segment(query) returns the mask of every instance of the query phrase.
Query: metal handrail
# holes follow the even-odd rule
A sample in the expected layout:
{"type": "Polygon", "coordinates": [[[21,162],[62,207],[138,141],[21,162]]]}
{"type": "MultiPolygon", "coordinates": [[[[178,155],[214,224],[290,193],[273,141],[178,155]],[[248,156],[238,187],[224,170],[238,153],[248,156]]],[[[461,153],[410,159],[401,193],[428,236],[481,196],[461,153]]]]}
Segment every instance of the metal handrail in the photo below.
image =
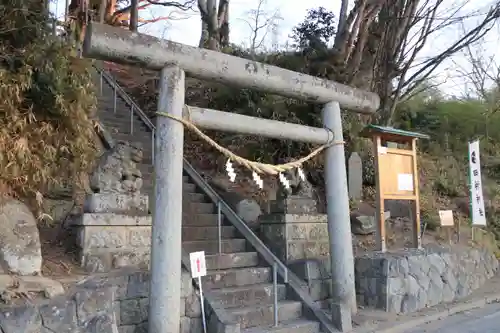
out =
{"type": "Polygon", "coordinates": [[[137,105],[123,88],[117,83],[115,79],[102,68],[100,68],[96,65],[93,65],[94,67],[106,81],[109,84],[115,89],[122,99],[124,99],[126,103],[133,107],[133,110],[150,129],[151,130],[155,130],[155,126],[149,118],[141,108],[137,105]]]}
{"type": "MultiPolygon", "coordinates": [[[[275,268],[277,272],[283,279],[284,283],[289,285],[309,311],[320,323],[323,330],[327,333],[339,332],[334,327],[332,322],[304,289],[305,285],[303,281],[296,275],[292,272],[290,272],[284,263],[280,261],[277,257],[248,226],[220,196],[194,168],[183,156],[183,169],[200,189],[205,193],[231,223],[256,250],[271,267],[275,268]]],[[[99,73],[114,87],[127,104],[129,102],[132,107],[133,112],[137,113],[154,135],[156,131],[156,127],[144,112],[119,85],[113,77],[98,67],[94,66],[99,73]]]]}

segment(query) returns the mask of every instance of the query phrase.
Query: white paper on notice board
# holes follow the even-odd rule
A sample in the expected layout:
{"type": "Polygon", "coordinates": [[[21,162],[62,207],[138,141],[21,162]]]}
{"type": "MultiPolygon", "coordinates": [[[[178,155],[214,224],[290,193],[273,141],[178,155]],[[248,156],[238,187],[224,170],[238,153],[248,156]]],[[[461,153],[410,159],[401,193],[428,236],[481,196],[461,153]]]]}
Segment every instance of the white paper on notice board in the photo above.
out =
{"type": "Polygon", "coordinates": [[[398,190],[401,191],[412,191],[414,190],[413,183],[413,175],[411,174],[398,174],[398,190]]]}

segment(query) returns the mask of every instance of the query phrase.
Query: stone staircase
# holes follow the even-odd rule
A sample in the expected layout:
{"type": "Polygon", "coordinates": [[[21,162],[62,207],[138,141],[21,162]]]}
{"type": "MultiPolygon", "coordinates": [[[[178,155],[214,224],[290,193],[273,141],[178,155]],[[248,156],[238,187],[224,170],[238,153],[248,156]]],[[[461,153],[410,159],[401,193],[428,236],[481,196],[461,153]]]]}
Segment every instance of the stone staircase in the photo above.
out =
{"type": "MultiPolygon", "coordinates": [[[[208,274],[203,280],[203,287],[207,296],[212,300],[214,308],[224,311],[232,322],[239,323],[242,332],[318,333],[320,329],[319,322],[308,320],[303,316],[301,302],[290,299],[287,294],[287,287],[283,284],[277,284],[278,296],[278,326],[274,326],[274,306],[273,269],[268,265],[264,265],[258,254],[251,249],[249,243],[239,235],[236,229],[221,217],[221,253],[219,253],[218,228],[218,217],[215,204],[207,202],[207,198],[187,176],[183,176],[183,214],[182,241],[184,254],[195,251],[205,251],[206,255],[208,274]]],[[[132,113],[129,105],[117,95],[115,106],[113,88],[104,80],[102,80],[102,94],[98,94],[99,109],[98,116],[101,122],[114,140],[124,140],[143,144],[144,160],[140,167],[144,181],[143,192],[150,194],[153,190],[152,142],[150,129],[136,113],[132,113]]]]}

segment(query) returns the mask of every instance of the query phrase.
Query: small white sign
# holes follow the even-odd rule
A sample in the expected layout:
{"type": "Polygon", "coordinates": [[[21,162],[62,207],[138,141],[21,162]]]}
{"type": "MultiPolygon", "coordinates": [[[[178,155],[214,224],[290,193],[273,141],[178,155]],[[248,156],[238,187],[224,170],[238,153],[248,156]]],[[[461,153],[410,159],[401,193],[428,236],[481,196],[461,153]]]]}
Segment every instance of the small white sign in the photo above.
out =
{"type": "Polygon", "coordinates": [[[199,252],[194,252],[190,253],[190,260],[191,272],[192,278],[198,278],[204,276],[206,276],[207,272],[206,264],[205,255],[204,251],[197,251],[199,252]]]}
{"type": "Polygon", "coordinates": [[[413,175],[411,174],[398,174],[398,190],[401,191],[412,191],[414,190],[413,181],[413,175]]]}
{"type": "Polygon", "coordinates": [[[441,226],[454,226],[454,222],[453,211],[451,210],[440,210],[439,212],[440,222],[441,226]]]}
{"type": "Polygon", "coordinates": [[[486,218],[484,204],[484,200],[482,186],[482,182],[480,161],[480,157],[479,140],[469,143],[469,160],[470,194],[472,224],[477,225],[486,226],[486,218]]]}
{"type": "Polygon", "coordinates": [[[383,146],[379,146],[378,149],[378,153],[381,155],[386,155],[387,153],[387,147],[383,146]]]}

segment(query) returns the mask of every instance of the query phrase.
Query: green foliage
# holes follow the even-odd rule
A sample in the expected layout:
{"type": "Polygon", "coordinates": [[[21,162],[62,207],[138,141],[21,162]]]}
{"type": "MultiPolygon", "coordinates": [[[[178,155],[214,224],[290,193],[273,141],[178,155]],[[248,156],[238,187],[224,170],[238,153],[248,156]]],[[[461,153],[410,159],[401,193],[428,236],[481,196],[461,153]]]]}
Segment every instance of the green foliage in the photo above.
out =
{"type": "Polygon", "coordinates": [[[50,35],[49,18],[43,6],[44,1],[24,0],[12,0],[0,3],[0,95],[0,145],[2,149],[0,153],[0,183],[2,191],[14,196],[40,199],[53,186],[57,187],[67,182],[84,186],[82,173],[87,172],[93,163],[97,154],[94,126],[92,119],[96,104],[88,62],[72,57],[73,50],[50,35]]]}
{"type": "Polygon", "coordinates": [[[326,49],[330,41],[335,34],[336,30],[335,25],[335,14],[331,11],[328,10],[323,7],[309,9],[307,15],[304,20],[295,27],[293,29],[292,39],[293,39],[297,48],[302,50],[307,49],[311,50],[326,49]]]}

